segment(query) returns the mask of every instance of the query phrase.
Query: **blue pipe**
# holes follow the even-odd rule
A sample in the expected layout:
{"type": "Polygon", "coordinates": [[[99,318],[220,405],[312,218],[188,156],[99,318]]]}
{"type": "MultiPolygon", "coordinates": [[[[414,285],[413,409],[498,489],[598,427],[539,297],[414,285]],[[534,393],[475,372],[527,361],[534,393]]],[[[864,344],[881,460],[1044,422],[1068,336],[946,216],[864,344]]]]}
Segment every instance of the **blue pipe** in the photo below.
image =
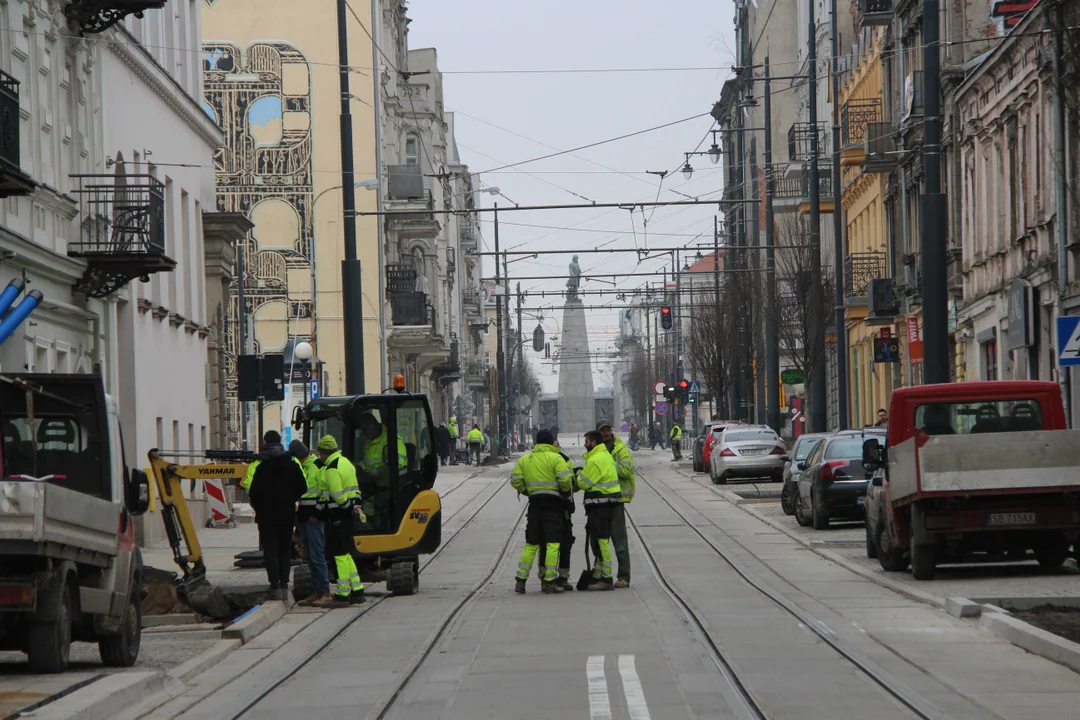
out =
{"type": "Polygon", "coordinates": [[[22,323],[38,306],[43,298],[42,293],[37,290],[31,290],[21,302],[13,309],[9,315],[0,322],[0,344],[7,340],[22,323]]]}
{"type": "Polygon", "coordinates": [[[0,295],[0,316],[7,312],[16,299],[23,291],[25,284],[22,278],[14,278],[0,295]]]}

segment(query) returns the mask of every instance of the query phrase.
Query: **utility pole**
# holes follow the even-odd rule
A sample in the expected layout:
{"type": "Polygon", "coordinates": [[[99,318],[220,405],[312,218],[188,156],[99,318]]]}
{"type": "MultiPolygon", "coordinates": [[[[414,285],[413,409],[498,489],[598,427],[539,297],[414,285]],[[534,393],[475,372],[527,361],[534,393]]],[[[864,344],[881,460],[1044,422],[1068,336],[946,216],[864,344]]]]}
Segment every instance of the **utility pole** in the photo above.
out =
{"type": "MultiPolygon", "coordinates": [[[[714,333],[716,346],[715,350],[716,354],[715,363],[713,374],[714,378],[719,378],[722,364],[722,339],[719,331],[721,315],[720,288],[720,271],[719,267],[720,245],[719,218],[714,215],[714,267],[713,278],[715,303],[713,309],[715,317],[714,333]]],[[[722,387],[710,387],[710,395],[719,402],[722,396],[727,391],[722,387]]]]}
{"type": "Polygon", "coordinates": [[[827,386],[824,330],[823,281],[821,261],[819,143],[817,108],[817,63],[815,1],[809,1],[808,66],[808,113],[810,129],[810,144],[809,193],[810,215],[809,243],[811,247],[810,270],[812,289],[810,295],[811,309],[808,314],[812,324],[810,335],[810,355],[812,359],[809,394],[811,432],[825,432],[827,427],[827,386]]]}
{"type": "MultiPolygon", "coordinates": [[[[519,404],[524,390],[523,384],[524,372],[523,346],[524,342],[524,336],[522,322],[522,298],[520,281],[516,284],[517,304],[517,326],[518,330],[517,335],[517,382],[518,388],[514,395],[515,402],[514,406],[515,410],[515,424],[523,424],[521,409],[519,404]]],[[[524,442],[523,433],[519,435],[519,442],[524,442]]]]}
{"type": "MultiPolygon", "coordinates": [[[[761,308],[753,303],[748,303],[748,312],[752,313],[751,326],[753,337],[753,356],[751,365],[756,385],[754,408],[755,422],[760,425],[766,424],[766,374],[764,366],[765,351],[761,313],[761,308]]],[[[756,137],[752,136],[750,142],[750,174],[754,189],[754,195],[760,202],[764,200],[761,196],[761,184],[758,178],[757,153],[756,137]]],[[[752,244],[753,248],[760,248],[760,227],[761,221],[760,204],[753,208],[751,228],[752,244]]],[[[761,265],[760,249],[751,252],[754,282],[760,277],[761,265]]]]}
{"type": "MultiPolygon", "coordinates": [[[[244,355],[248,353],[245,284],[246,265],[244,256],[245,250],[245,241],[237,243],[236,252],[237,280],[237,323],[239,354],[244,355]]],[[[241,449],[247,450],[249,445],[248,430],[248,403],[239,401],[241,449]]],[[[261,435],[259,440],[261,444],[261,435]]]]}
{"type": "Polygon", "coordinates": [[[924,108],[923,137],[923,193],[920,199],[920,225],[921,263],[923,274],[922,303],[924,355],[924,380],[926,384],[947,383],[950,377],[948,358],[947,303],[947,237],[945,196],[941,193],[941,137],[942,127],[940,103],[940,23],[939,0],[922,0],[924,108]]]}
{"type": "Polygon", "coordinates": [[[507,419],[506,435],[507,443],[505,447],[509,448],[512,443],[512,437],[514,421],[514,379],[516,375],[515,361],[516,361],[511,329],[511,310],[509,306],[509,278],[507,256],[504,252],[502,257],[503,267],[502,276],[506,286],[506,301],[504,319],[508,353],[506,359],[506,381],[507,395],[499,400],[505,404],[507,419]]]}
{"type": "MultiPolygon", "coordinates": [[[[738,249],[735,255],[735,264],[738,269],[746,270],[746,257],[740,250],[746,246],[745,205],[746,194],[745,189],[746,176],[745,167],[746,158],[743,115],[742,108],[736,106],[736,151],[738,155],[736,176],[739,204],[736,210],[736,239],[735,244],[738,249]]],[[[746,350],[739,341],[735,354],[735,397],[734,418],[745,422],[749,421],[748,415],[749,405],[748,399],[749,389],[745,362],[746,350]]],[[[746,325],[745,313],[740,305],[733,310],[736,314],[735,321],[738,327],[737,336],[741,338],[743,329],[746,325]]]]}
{"type": "MultiPolygon", "coordinates": [[[[1065,316],[1065,300],[1068,285],[1067,234],[1068,229],[1067,214],[1064,88],[1061,69],[1063,49],[1062,33],[1063,29],[1062,2],[1056,1],[1049,9],[1052,32],[1052,64],[1054,131],[1056,217],[1055,222],[1057,252],[1058,316],[1065,316]]],[[[1071,368],[1058,366],[1058,371],[1068,427],[1073,427],[1071,408],[1071,368]]]]}
{"type": "Polygon", "coordinates": [[[653,343],[652,342],[651,313],[649,289],[649,283],[646,283],[644,315],[645,315],[646,325],[645,337],[646,341],[646,369],[647,381],[649,384],[647,396],[649,398],[648,407],[649,426],[647,436],[651,439],[653,423],[655,422],[654,416],[655,392],[652,383],[655,383],[656,374],[653,369],[652,352],[653,343]]]}
{"type": "Polygon", "coordinates": [[[494,222],[495,267],[496,289],[497,359],[497,384],[498,402],[497,433],[500,456],[506,446],[506,430],[507,418],[506,395],[506,363],[504,349],[502,290],[502,278],[500,274],[499,261],[500,247],[498,213],[498,204],[495,203],[494,222]]]}
{"type": "Polygon", "coordinates": [[[834,280],[835,348],[837,379],[838,429],[848,429],[848,360],[847,334],[845,312],[844,265],[843,217],[840,199],[841,179],[840,146],[840,112],[839,101],[840,85],[839,74],[837,0],[831,0],[831,36],[830,40],[832,95],[832,180],[834,203],[833,215],[834,243],[834,280]]]}
{"type": "Polygon", "coordinates": [[[775,274],[775,238],[773,201],[774,193],[774,181],[772,159],[772,147],[771,94],[769,74],[769,59],[767,55],[764,59],[764,97],[765,131],[764,161],[766,176],[765,217],[766,229],[766,304],[765,327],[765,371],[767,379],[766,388],[766,424],[776,432],[780,431],[779,404],[780,374],[778,344],[778,321],[777,292],[775,274]]]}
{"type": "Polygon", "coordinates": [[[362,273],[361,264],[357,256],[356,214],[353,136],[353,126],[350,107],[351,101],[347,30],[347,0],[337,0],[340,92],[340,129],[344,241],[344,259],[341,265],[345,363],[345,375],[346,393],[350,395],[365,394],[365,374],[362,273]]]}

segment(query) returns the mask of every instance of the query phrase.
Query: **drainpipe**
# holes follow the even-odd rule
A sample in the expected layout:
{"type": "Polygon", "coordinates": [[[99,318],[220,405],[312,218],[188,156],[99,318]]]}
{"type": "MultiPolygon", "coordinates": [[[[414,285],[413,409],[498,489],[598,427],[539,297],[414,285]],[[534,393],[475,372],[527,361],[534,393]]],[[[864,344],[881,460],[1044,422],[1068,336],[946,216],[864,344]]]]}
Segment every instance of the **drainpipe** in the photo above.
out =
{"type": "Polygon", "coordinates": [[[388,384],[385,312],[385,261],[383,201],[383,188],[382,184],[383,166],[381,118],[381,73],[379,69],[379,58],[378,43],[380,23],[378,13],[380,3],[372,1],[371,18],[373,82],[374,86],[373,101],[374,126],[375,132],[376,178],[380,181],[376,188],[377,210],[377,229],[379,284],[377,289],[380,357],[380,388],[388,384]]]}
{"type": "MultiPolygon", "coordinates": [[[[906,172],[903,164],[904,144],[904,138],[902,132],[898,139],[898,156],[900,160],[900,190],[902,247],[903,251],[905,283],[909,285],[911,281],[911,272],[906,259],[909,253],[908,239],[909,235],[907,207],[906,172]]],[[[898,56],[899,77],[903,80],[904,76],[904,65],[903,38],[904,26],[902,18],[897,17],[897,36],[901,47],[898,56]]],[[[906,386],[911,386],[913,382],[912,362],[909,353],[907,368],[906,386]]],[[[910,310],[910,295],[904,299],[904,309],[905,319],[910,310]]]]}

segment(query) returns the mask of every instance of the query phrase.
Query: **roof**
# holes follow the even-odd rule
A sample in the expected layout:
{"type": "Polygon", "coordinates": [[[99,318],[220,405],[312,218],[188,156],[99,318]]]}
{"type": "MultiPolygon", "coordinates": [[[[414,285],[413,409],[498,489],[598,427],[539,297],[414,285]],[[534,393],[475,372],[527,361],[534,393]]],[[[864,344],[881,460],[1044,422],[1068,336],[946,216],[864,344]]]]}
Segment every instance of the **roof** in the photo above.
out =
{"type": "Polygon", "coordinates": [[[724,271],[724,257],[722,252],[715,251],[707,254],[702,259],[691,264],[688,269],[684,269],[683,272],[695,273],[712,272],[716,270],[714,258],[719,254],[719,270],[724,271]]]}
{"type": "Polygon", "coordinates": [[[1057,383],[1046,381],[973,381],[930,385],[921,385],[897,389],[893,393],[893,401],[909,398],[972,399],[1020,398],[1051,393],[1060,393],[1060,388],[1057,383]]]}

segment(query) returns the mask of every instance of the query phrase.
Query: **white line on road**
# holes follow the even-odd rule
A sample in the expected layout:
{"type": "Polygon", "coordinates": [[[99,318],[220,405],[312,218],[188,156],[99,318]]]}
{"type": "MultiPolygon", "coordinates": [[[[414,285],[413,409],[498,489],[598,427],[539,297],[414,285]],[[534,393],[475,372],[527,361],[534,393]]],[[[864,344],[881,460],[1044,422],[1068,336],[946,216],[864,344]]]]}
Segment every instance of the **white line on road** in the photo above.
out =
{"type": "Polygon", "coordinates": [[[618,663],[628,710],[631,720],[651,720],[641,683],[635,667],[635,655],[620,655],[618,663]]]}
{"type": "Polygon", "coordinates": [[[589,693],[590,720],[612,720],[612,716],[604,667],[605,656],[589,656],[587,664],[587,674],[589,693]]]}

